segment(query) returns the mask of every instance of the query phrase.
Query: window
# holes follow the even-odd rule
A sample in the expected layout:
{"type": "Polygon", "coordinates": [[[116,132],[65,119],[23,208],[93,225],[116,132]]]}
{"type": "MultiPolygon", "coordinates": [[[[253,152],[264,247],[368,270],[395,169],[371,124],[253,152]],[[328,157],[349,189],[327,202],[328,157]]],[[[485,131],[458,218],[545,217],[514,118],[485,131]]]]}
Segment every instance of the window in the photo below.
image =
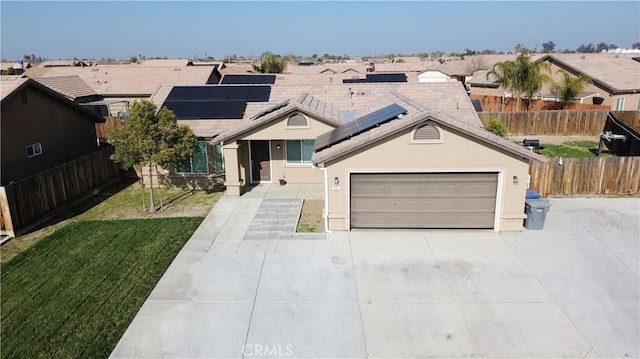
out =
{"type": "Polygon", "coordinates": [[[617,111],[621,111],[624,110],[625,98],[623,97],[619,98],[618,97],[616,104],[616,109],[617,111]]]}
{"type": "Polygon", "coordinates": [[[412,138],[412,142],[427,143],[442,143],[441,131],[435,123],[428,121],[428,122],[415,128],[412,138]]]}
{"type": "Polygon", "coordinates": [[[311,158],[313,151],[315,140],[286,140],[286,160],[287,164],[308,164],[311,162],[311,158]]]}
{"type": "Polygon", "coordinates": [[[287,126],[290,127],[308,127],[308,123],[306,117],[300,114],[294,114],[287,119],[287,126]]]}
{"type": "Polygon", "coordinates": [[[208,165],[207,142],[198,142],[197,147],[192,157],[186,161],[180,166],[175,171],[179,173],[190,174],[209,174],[208,165]]]}
{"type": "Polygon", "coordinates": [[[27,159],[28,158],[34,157],[39,155],[43,152],[41,143],[37,143],[26,146],[27,159]]]}
{"type": "Polygon", "coordinates": [[[218,173],[224,172],[224,161],[222,145],[217,143],[214,147],[215,167],[215,172],[218,173]]]}

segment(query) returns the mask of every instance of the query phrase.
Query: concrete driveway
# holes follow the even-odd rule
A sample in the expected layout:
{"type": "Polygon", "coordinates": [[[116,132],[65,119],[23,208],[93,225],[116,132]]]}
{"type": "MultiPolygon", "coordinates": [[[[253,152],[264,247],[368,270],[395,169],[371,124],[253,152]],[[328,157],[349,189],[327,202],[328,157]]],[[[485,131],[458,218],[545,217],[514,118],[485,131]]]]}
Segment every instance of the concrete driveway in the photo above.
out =
{"type": "Polygon", "coordinates": [[[281,237],[253,239],[247,233],[262,205],[272,198],[314,198],[322,194],[310,187],[270,188],[265,185],[240,198],[222,198],[166,272],[112,353],[113,358],[145,357],[204,358],[460,358],[626,358],[639,356],[639,286],[638,265],[640,234],[640,199],[553,199],[544,230],[497,234],[491,231],[356,231],[330,234],[323,237],[281,237]]]}

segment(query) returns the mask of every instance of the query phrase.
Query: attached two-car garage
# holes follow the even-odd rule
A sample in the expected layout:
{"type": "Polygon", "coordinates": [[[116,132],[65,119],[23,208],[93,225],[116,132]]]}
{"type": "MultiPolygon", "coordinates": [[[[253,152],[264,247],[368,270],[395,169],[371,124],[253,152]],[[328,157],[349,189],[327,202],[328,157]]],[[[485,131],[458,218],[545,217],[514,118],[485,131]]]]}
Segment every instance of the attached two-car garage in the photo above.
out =
{"type": "Polygon", "coordinates": [[[446,172],[444,173],[350,173],[350,228],[494,228],[495,224],[498,172],[446,172]]]}

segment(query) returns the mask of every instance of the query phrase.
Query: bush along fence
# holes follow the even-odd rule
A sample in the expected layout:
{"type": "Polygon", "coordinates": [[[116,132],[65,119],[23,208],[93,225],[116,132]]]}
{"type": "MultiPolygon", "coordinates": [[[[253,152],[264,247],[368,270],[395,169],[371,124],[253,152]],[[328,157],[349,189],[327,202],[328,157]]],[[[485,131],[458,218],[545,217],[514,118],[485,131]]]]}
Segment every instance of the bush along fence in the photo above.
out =
{"type": "Polygon", "coordinates": [[[599,195],[628,196],[635,196],[640,195],[640,157],[611,157],[609,158],[564,158],[557,161],[552,159],[546,163],[533,162],[530,166],[530,187],[538,192],[543,196],[599,195]]]}
{"type": "MultiPolygon", "coordinates": [[[[511,135],[579,135],[598,136],[603,130],[609,111],[543,111],[539,112],[480,112],[478,115],[485,126],[491,118],[497,118],[502,121],[508,134],[511,135]]],[[[637,131],[640,131],[640,111],[612,111],[611,113],[618,119],[637,131]]]]}
{"type": "Polygon", "coordinates": [[[106,146],[95,152],[51,169],[0,188],[0,225],[2,232],[11,236],[40,220],[47,214],[67,204],[91,194],[93,190],[121,179],[124,174],[120,166],[109,159],[114,150],[112,146],[106,146]]]}

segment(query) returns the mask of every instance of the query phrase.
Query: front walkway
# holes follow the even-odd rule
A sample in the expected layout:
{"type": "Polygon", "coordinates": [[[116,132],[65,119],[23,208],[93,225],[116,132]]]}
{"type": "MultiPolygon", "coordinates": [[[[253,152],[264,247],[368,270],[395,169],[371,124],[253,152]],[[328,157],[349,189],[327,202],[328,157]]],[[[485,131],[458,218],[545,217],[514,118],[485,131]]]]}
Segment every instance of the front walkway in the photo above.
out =
{"type": "Polygon", "coordinates": [[[240,198],[222,198],[165,273],[113,351],[112,357],[231,358],[270,357],[312,358],[472,358],[580,358],[639,357],[639,241],[640,200],[636,199],[553,199],[544,230],[500,234],[484,230],[430,230],[396,231],[366,230],[328,234],[326,240],[243,239],[261,205],[278,190],[295,200],[305,190],[260,186],[240,198]]]}

